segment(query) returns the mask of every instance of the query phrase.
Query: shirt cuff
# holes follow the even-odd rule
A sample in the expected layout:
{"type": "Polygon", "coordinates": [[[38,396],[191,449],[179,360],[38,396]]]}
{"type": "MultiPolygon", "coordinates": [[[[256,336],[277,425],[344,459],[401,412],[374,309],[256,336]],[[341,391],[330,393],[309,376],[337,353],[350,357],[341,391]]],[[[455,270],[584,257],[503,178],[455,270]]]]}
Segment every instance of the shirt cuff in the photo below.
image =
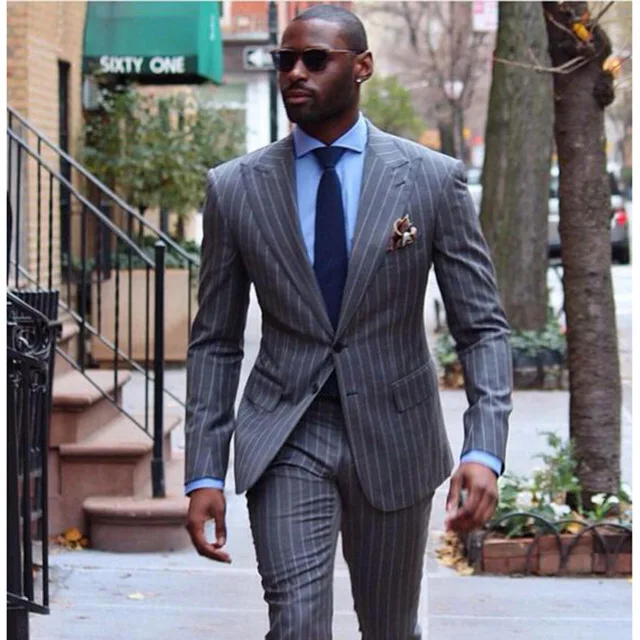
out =
{"type": "Polygon", "coordinates": [[[197,479],[185,484],[185,495],[189,495],[189,494],[197,489],[208,488],[218,489],[222,490],[224,487],[224,481],[216,478],[208,477],[197,479]]]}
{"type": "Polygon", "coordinates": [[[503,467],[503,462],[496,456],[485,451],[477,450],[471,450],[461,457],[461,463],[472,462],[482,464],[490,468],[495,473],[498,478],[501,475],[503,467]]]}

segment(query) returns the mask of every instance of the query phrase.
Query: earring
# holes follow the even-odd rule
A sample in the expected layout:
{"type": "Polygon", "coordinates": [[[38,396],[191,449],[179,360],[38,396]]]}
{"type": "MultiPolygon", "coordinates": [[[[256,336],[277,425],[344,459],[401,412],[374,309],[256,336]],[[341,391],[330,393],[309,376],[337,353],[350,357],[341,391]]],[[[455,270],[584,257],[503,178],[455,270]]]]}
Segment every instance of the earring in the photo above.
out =
{"type": "Polygon", "coordinates": [[[363,82],[363,78],[357,78],[356,81],[357,84],[361,84],[363,82]]]}

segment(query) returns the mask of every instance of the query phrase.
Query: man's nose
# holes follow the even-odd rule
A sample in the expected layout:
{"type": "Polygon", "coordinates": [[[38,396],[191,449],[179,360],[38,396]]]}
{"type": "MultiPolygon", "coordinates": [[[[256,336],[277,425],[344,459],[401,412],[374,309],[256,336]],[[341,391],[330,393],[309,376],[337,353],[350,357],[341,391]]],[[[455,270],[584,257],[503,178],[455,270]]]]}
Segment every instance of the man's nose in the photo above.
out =
{"type": "Polygon", "coordinates": [[[308,79],[308,71],[302,60],[301,55],[296,61],[292,69],[288,75],[289,84],[292,85],[296,82],[308,79]]]}

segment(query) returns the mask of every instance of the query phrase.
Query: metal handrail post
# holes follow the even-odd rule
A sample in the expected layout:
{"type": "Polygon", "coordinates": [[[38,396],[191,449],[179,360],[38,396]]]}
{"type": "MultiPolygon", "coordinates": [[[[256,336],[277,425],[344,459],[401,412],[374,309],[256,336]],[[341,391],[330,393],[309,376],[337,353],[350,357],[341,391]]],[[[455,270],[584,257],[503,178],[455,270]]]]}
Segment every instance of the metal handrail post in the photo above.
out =
{"type": "Polygon", "coordinates": [[[163,451],[164,432],[163,419],[164,361],[164,309],[165,301],[164,297],[165,283],[165,258],[166,246],[163,241],[157,241],[155,245],[155,300],[154,329],[154,430],[153,445],[152,476],[153,498],[165,498],[165,485],[163,451]]]}

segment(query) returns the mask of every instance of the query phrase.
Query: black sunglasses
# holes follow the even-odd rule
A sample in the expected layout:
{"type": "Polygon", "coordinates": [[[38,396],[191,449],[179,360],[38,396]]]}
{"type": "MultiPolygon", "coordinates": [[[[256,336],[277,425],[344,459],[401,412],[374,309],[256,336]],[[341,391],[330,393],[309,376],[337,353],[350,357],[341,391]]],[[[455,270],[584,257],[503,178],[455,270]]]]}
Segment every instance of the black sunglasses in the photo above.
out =
{"type": "Polygon", "coordinates": [[[295,66],[300,57],[304,65],[309,72],[319,72],[325,69],[332,54],[343,53],[351,53],[357,55],[364,52],[347,49],[332,49],[310,48],[301,51],[290,49],[278,49],[271,51],[272,58],[275,69],[280,72],[290,72],[295,66]]]}

